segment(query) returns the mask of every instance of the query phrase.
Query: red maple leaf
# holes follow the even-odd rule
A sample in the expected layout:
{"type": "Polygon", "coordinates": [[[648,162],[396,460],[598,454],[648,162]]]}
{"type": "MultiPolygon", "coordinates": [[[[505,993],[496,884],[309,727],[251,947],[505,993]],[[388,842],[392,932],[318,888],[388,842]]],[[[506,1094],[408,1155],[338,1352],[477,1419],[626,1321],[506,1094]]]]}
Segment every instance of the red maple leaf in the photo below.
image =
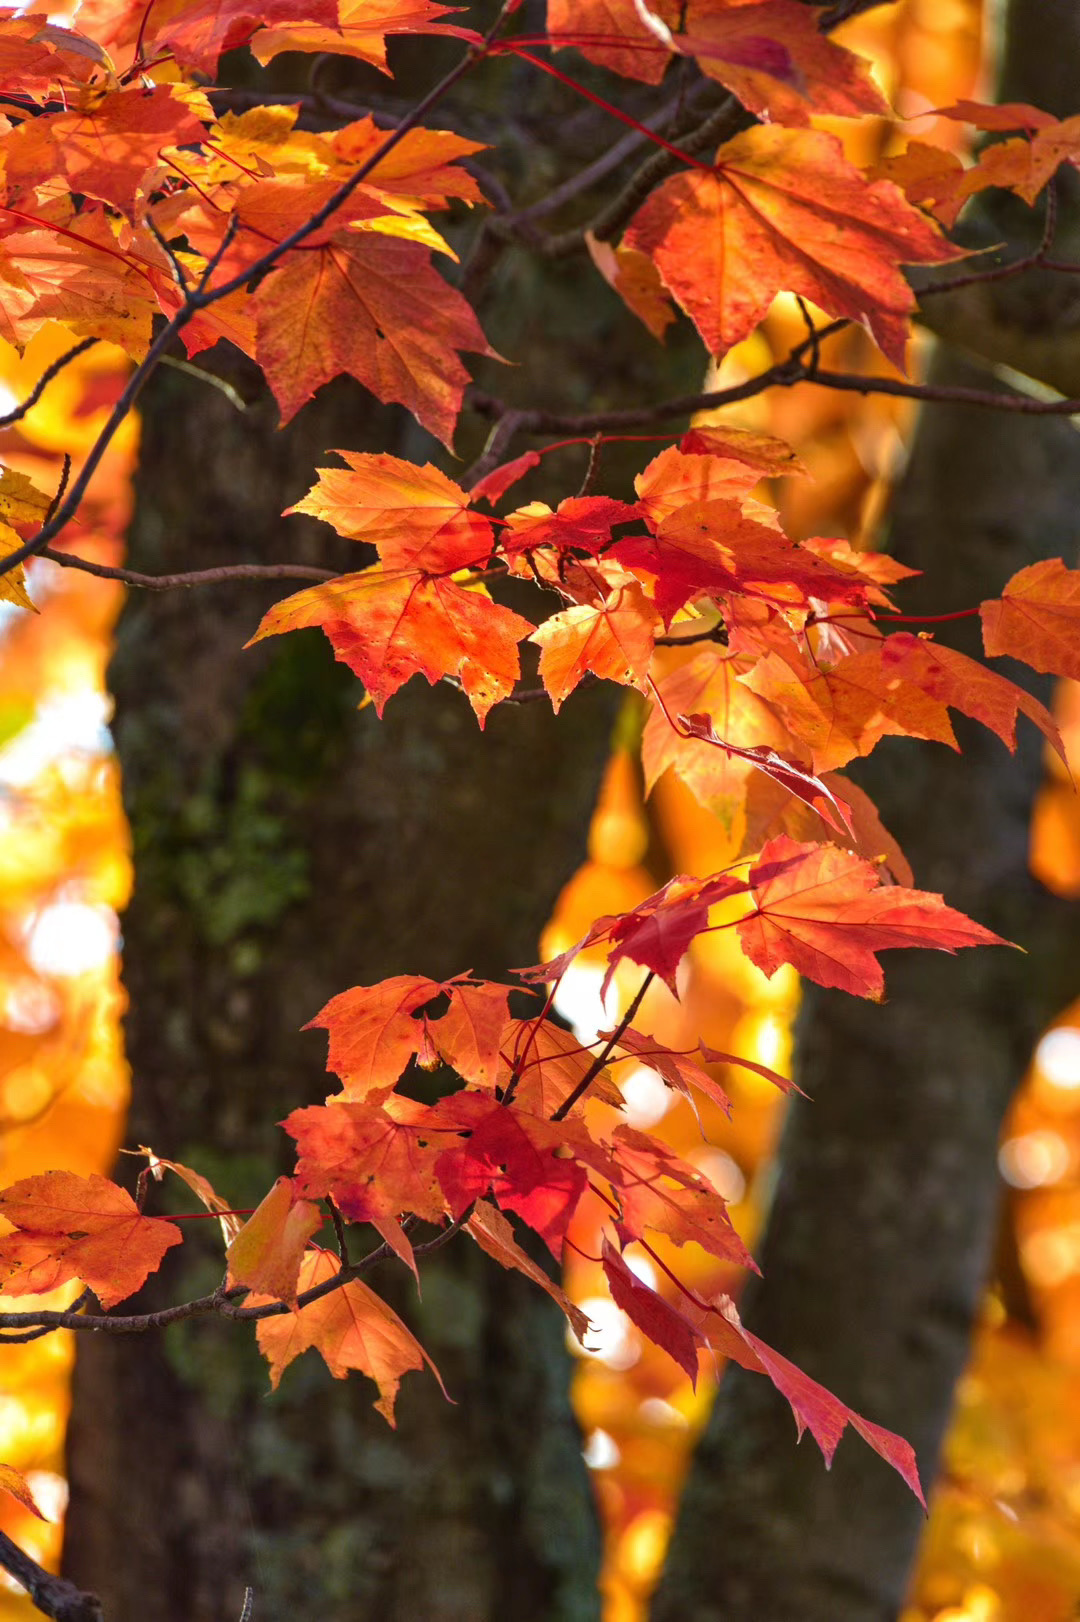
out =
{"type": "Polygon", "coordinates": [[[1008,944],[998,936],[945,905],[938,895],[881,884],[880,870],[862,858],[831,846],[801,845],[783,835],[766,846],[748,878],[757,910],[737,925],[743,952],[770,977],[783,962],[820,984],[837,987],[855,995],[880,999],[885,979],[875,953],[889,947],[925,947],[951,952],[968,946],[1008,944]]]}

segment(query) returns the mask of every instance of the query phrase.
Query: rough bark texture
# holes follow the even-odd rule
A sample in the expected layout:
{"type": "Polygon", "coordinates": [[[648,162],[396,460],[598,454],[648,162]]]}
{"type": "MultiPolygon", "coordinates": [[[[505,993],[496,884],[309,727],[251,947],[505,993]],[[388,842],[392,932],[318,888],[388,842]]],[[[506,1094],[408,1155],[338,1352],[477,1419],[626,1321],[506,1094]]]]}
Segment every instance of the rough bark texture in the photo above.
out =
{"type": "MultiPolygon", "coordinates": [[[[1041,739],[1024,726],[1015,758],[982,728],[956,727],[964,754],[899,739],[882,746],[860,775],[912,862],[918,883],[1027,949],[979,951],[952,960],[927,953],[890,955],[884,1008],[809,988],[798,1029],[797,1079],[813,1101],[794,1108],[782,1143],[780,1179],[762,1250],[763,1283],[748,1288],[744,1316],[754,1330],[866,1416],[903,1434],[916,1446],[924,1484],[932,1482],[991,1252],[999,1194],[995,1153],[1002,1116],[1041,1027],[1077,991],[1080,920],[1076,908],[1049,897],[1028,874],[1029,811],[1040,777],[1041,739]]],[[[729,1368],[690,1478],[669,1562],[652,1614],[658,1622],[880,1622],[897,1617],[923,1521],[919,1506],[892,1472],[857,1440],[844,1440],[830,1475],[810,1441],[796,1451],[789,1409],[764,1380],[729,1368]]],[[[891,550],[927,576],[904,600],[914,613],[950,611],[998,594],[1010,574],[1041,556],[1075,557],[1080,440],[1070,424],[931,407],[925,413],[891,520],[891,550]]],[[[1005,89],[1010,96],[1071,112],[1080,52],[1072,53],[1065,87],[1056,57],[1079,39],[1076,7],[1037,3],[1010,8],[1005,89]]],[[[945,357],[937,376],[992,387],[989,375],[945,357]]],[[[978,654],[977,623],[947,628],[949,643],[978,654]]]]}
{"type": "MultiPolygon", "coordinates": [[[[118,744],[135,843],[137,888],[123,927],[134,1101],[127,1137],[201,1168],[236,1205],[248,1205],[288,1163],[288,1142],[275,1124],[289,1109],[326,1095],[325,1036],[298,1030],[336,991],[406,971],[445,977],[468,968],[496,975],[530,960],[558,889],[579,862],[611,725],[612,703],[598,690],[569,705],[558,721],[539,703],[494,714],[484,735],[460,694],[416,685],[391,703],[384,723],[355,707],[362,693],[314,632],[240,651],[274,592],[243,588],[133,600],[125,612],[112,671],[118,744]]],[[[254,1586],[259,1622],[294,1616],[436,1622],[594,1617],[598,1533],[567,1394],[561,1318],[539,1292],[500,1271],[463,1238],[424,1269],[424,1300],[389,1266],[372,1279],[408,1317],[439,1365],[457,1406],[447,1405],[428,1376],[405,1379],[396,1435],[370,1407],[374,1389],[361,1376],[337,1386],[311,1353],[271,1398],[249,1330],[202,1322],[156,1340],[81,1342],[71,1445],[73,1503],[65,1561],[104,1601],[109,1622],[219,1622],[239,1615],[244,1585],[254,1586]]],[[[351,563],[356,551],[316,524],[277,516],[305,490],[324,446],[357,442],[370,408],[358,391],[336,388],[279,437],[264,403],[239,417],[218,393],[171,374],[148,405],[131,560],[136,568],[200,567],[236,557],[351,563]]],[[[169,1270],[154,1301],[201,1292],[221,1269],[209,1243],[201,1261],[169,1270]]]]}

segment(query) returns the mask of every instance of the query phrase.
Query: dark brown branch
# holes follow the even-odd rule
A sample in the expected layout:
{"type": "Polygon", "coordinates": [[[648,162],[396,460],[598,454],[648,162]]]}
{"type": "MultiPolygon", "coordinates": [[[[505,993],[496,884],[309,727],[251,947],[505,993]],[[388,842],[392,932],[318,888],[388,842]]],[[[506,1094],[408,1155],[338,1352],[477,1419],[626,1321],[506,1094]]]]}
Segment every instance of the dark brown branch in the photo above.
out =
{"type": "MultiPolygon", "coordinates": [[[[651,406],[584,414],[563,414],[545,410],[519,411],[480,391],[470,392],[469,404],[478,414],[495,418],[501,424],[512,418],[512,432],[505,433],[499,448],[503,456],[510,449],[509,440],[520,432],[531,435],[588,436],[595,433],[616,433],[654,425],[749,399],[772,387],[789,388],[804,384],[866,395],[885,394],[921,401],[962,403],[998,411],[1029,415],[1072,416],[1080,414],[1080,399],[1040,400],[1019,393],[1003,394],[962,386],[916,384],[900,379],[816,370],[806,356],[807,340],[782,361],[737,386],[680,397],[651,406]]],[[[845,323],[834,323],[816,334],[819,342],[845,323]]]]}
{"type": "MultiPolygon", "coordinates": [[[[244,1306],[238,1301],[246,1292],[240,1287],[229,1289],[222,1285],[209,1295],[154,1312],[124,1315],[90,1314],[74,1310],[0,1313],[0,1330],[46,1330],[65,1329],[123,1334],[143,1333],[194,1317],[217,1315],[240,1321],[256,1322],[302,1309],[339,1289],[396,1253],[387,1243],[381,1243],[362,1258],[298,1295],[294,1306],[282,1301],[272,1301],[259,1306],[244,1306]]],[[[463,1215],[429,1240],[414,1248],[414,1255],[419,1258],[438,1250],[457,1232],[467,1218],[463,1215]]],[[[406,1227],[417,1219],[409,1218],[406,1227]]]]}
{"type": "Polygon", "coordinates": [[[68,1580],[46,1571],[4,1533],[0,1531],[0,1565],[25,1588],[34,1606],[56,1622],[103,1622],[102,1606],[97,1596],[80,1590],[68,1580]]]}
{"type": "Polygon", "coordinates": [[[40,555],[63,567],[76,569],[101,578],[115,580],[131,587],[155,591],[223,584],[244,580],[292,579],[314,581],[322,581],[335,578],[339,571],[298,564],[245,564],[225,565],[208,569],[161,575],[150,575],[116,566],[104,565],[52,547],[45,547],[40,555]]]}

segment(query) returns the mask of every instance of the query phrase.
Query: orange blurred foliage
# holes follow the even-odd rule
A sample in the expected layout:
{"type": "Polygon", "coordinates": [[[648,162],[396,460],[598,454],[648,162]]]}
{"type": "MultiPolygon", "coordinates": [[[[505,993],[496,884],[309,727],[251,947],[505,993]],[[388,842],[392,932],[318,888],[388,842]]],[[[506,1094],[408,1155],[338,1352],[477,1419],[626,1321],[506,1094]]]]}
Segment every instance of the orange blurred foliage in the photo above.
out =
{"type": "MultiPolygon", "coordinates": [[[[129,1084],[121,1049],[116,917],[130,887],[127,836],[106,726],[105,667],[122,589],[111,582],[39,560],[28,571],[30,596],[47,614],[0,609],[0,1013],[0,1169],[5,1183],[57,1166],[84,1173],[109,1171],[120,1140],[129,1084]]],[[[73,1348],[70,1334],[55,1334],[29,1344],[4,1347],[0,1405],[0,1458],[25,1473],[49,1521],[38,1521],[4,1493],[0,1525],[45,1565],[58,1561],[65,1495],[63,1449],[73,1348]]],[[[127,358],[101,344],[63,371],[22,421],[0,430],[0,459],[48,493],[56,489],[66,452],[78,467],[127,376],[127,358]]],[[[68,548],[99,563],[118,563],[129,513],[137,428],[130,421],[115,439],[92,483],[68,548]]],[[[0,343],[0,406],[15,408],[50,363],[70,347],[70,336],[58,328],[42,331],[21,356],[0,343]]],[[[0,1620],[39,1615],[11,1582],[0,1583],[0,1620]]],[[[70,1288],[49,1304],[67,1304],[70,1288]]]]}

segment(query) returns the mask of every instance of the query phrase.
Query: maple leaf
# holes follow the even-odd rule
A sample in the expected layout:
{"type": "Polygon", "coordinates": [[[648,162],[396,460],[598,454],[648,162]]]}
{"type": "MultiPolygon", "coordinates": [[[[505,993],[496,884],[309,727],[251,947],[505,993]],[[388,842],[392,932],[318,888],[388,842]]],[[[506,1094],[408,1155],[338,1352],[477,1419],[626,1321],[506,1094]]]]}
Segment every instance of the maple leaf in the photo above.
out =
{"type": "Polygon", "coordinates": [[[16,1498],[28,1511],[39,1519],[46,1520],[47,1518],[35,1500],[33,1493],[23,1474],[8,1464],[0,1463],[0,1487],[16,1498]]]}
{"type": "Polygon", "coordinates": [[[264,617],[249,646],[267,636],[312,626],[322,627],[337,657],[362,679],[381,718],[385,703],[413,674],[422,673],[431,685],[448,675],[457,675],[482,727],[490,708],[511,692],[521,672],[517,644],[534,629],[530,621],[491,600],[482,586],[467,591],[448,579],[409,572],[387,573],[378,566],[303,591],[274,606],[264,617]]]}
{"type": "Polygon", "coordinates": [[[516,1212],[545,1241],[556,1260],[560,1260],[566,1230],[587,1184],[585,1169],[565,1153],[567,1129],[535,1116],[516,1105],[509,1107],[476,1093],[459,1093],[441,1101],[431,1112],[431,1121],[441,1129],[467,1134],[462,1146],[443,1150],[435,1169],[452,1215],[457,1220],[475,1200],[491,1192],[500,1208],[516,1212]]]}
{"type": "Polygon", "coordinates": [[[602,497],[572,497],[562,501],[555,512],[543,502],[534,502],[509,514],[500,539],[500,550],[506,557],[548,546],[564,551],[582,551],[595,555],[610,544],[612,527],[638,517],[638,508],[613,498],[602,497]]]}
{"type": "MultiPolygon", "coordinates": [[[[402,1374],[428,1365],[446,1395],[437,1366],[394,1311],[360,1280],[354,1279],[304,1307],[259,1321],[256,1332],[257,1344],[270,1365],[271,1387],[276,1390],[285,1367],[304,1351],[316,1347],[334,1378],[345,1378],[350,1370],[358,1370],[377,1382],[380,1395],[374,1406],[394,1427],[394,1408],[402,1374]]],[[[301,1294],[335,1278],[342,1268],[338,1258],[325,1250],[313,1249],[305,1253],[297,1286],[301,1294]]],[[[271,1298],[250,1295],[245,1304],[251,1306],[269,1305],[271,1298]]]]}
{"type": "Polygon", "coordinates": [[[616,1173],[611,1182],[621,1209],[619,1225],[623,1239],[640,1239],[645,1229],[662,1233],[680,1247],[692,1241],[717,1258],[758,1272],[753,1260],[731,1222],[724,1199],[713,1189],[704,1174],[652,1139],[630,1127],[619,1126],[611,1140],[616,1173]]]}
{"type": "MultiPolygon", "coordinates": [[[[0,472],[0,558],[22,545],[20,536],[12,526],[43,523],[51,504],[51,497],[35,487],[29,477],[10,468],[2,468],[0,472]]],[[[0,599],[37,612],[36,608],[27,591],[24,566],[20,564],[0,577],[0,599]]]]}
{"type": "Polygon", "coordinates": [[[608,972],[604,984],[604,995],[618,961],[626,957],[659,975],[676,995],[675,975],[678,965],[694,937],[708,927],[709,910],[713,905],[745,890],[745,881],[728,874],[718,874],[703,879],[677,876],[637,907],[613,920],[607,920],[607,936],[612,942],[608,972]]]}
{"type": "Polygon", "coordinates": [[[796,0],[690,0],[682,35],[675,41],[681,53],[694,56],[705,73],[729,88],[747,109],[776,123],[806,125],[812,113],[849,117],[887,112],[887,105],[872,80],[869,61],[831,40],[819,29],[817,16],[796,0]]]}
{"type": "Polygon", "coordinates": [[[101,48],[84,35],[48,22],[47,15],[41,12],[21,14],[8,10],[0,18],[0,88],[38,102],[45,101],[57,86],[67,82],[76,86],[92,76],[101,59],[101,48]]]}
{"type": "Polygon", "coordinates": [[[788,442],[770,434],[741,428],[700,425],[689,429],[679,442],[679,450],[686,455],[704,454],[741,462],[756,472],[759,478],[784,476],[809,477],[808,470],[788,442]]]}
{"type": "MultiPolygon", "coordinates": [[[[961,201],[992,185],[1015,191],[1030,207],[1064,162],[1080,166],[1080,114],[1060,121],[1040,113],[1041,124],[1028,139],[1009,140],[984,148],[974,166],[966,171],[956,191],[961,201]]],[[[1021,111],[1012,116],[1023,118],[1038,111],[1019,104],[1021,111]]],[[[999,123],[995,128],[1010,127],[999,123]]]]}
{"type": "Polygon", "coordinates": [[[373,1092],[393,1087],[412,1058],[426,1048],[429,1039],[422,1021],[413,1016],[443,990],[439,983],[421,976],[396,976],[369,987],[355,987],[333,997],[303,1029],[323,1028],[330,1033],[327,1069],[342,1078],[344,1097],[361,1100],[373,1092]]]}
{"type": "Polygon", "coordinates": [[[134,359],[141,359],[149,346],[153,321],[159,307],[147,272],[118,249],[112,229],[99,204],[81,208],[77,218],[78,231],[61,233],[49,228],[20,229],[4,235],[0,247],[0,334],[21,349],[50,318],[61,322],[77,337],[94,337],[118,344],[134,359]]]}
{"type": "MultiPolygon", "coordinates": [[[[594,1056],[573,1034],[547,1019],[510,1020],[504,1036],[504,1047],[496,1082],[505,1099],[511,1088],[514,1101],[531,1114],[550,1119],[593,1068],[594,1056]]],[[[622,1105],[622,1096],[605,1067],[591,1080],[589,1095],[617,1107],[622,1105]]],[[[552,966],[546,965],[535,971],[522,971],[525,978],[532,972],[546,978],[552,966]]],[[[583,1101],[575,1107],[579,1114],[584,1108],[583,1101]]]]}
{"type": "Polygon", "coordinates": [[[756,910],[736,926],[741,946],[751,961],[769,977],[785,962],[820,984],[879,1001],[884,991],[884,977],[875,953],[889,947],[924,947],[953,953],[962,947],[1010,943],[945,905],[941,896],[895,886],[882,886],[879,869],[860,857],[834,847],[800,844],[782,835],[766,845],[748,878],[756,910]]]}
{"type": "MultiPolygon", "coordinates": [[[[882,867],[901,885],[913,887],[914,880],[911,868],[897,842],[884,826],[872,801],[858,785],[838,772],[822,773],[822,781],[846,804],[851,816],[852,835],[845,831],[826,831],[830,842],[855,851],[882,867]]],[[[755,773],[747,791],[744,841],[740,853],[759,850],[770,840],[783,832],[799,842],[821,842],[821,826],[815,812],[772,780],[755,773]]]]}
{"type": "Polygon", "coordinates": [[[1015,750],[1017,715],[1022,713],[1037,725],[1062,760],[1067,763],[1059,730],[1045,706],[1015,684],[958,651],[938,643],[906,633],[896,633],[885,639],[880,648],[881,666],[887,677],[898,678],[918,687],[932,699],[962,711],[995,732],[1010,750],[1015,750]]]}
{"type": "Polygon", "coordinates": [[[718,500],[741,502],[761,479],[762,470],[744,457],[704,448],[692,453],[680,446],[670,446],[653,459],[635,480],[635,487],[644,513],[654,529],[679,510],[691,503],[718,500]]]}
{"type": "Polygon", "coordinates": [[[844,158],[838,140],[822,132],[757,126],[719,148],[714,170],[695,169],[670,177],[652,193],[627,230],[625,243],[652,256],[668,289],[691,318],[712,354],[723,355],[762,322],[777,291],[798,293],[832,315],[866,323],[883,352],[902,370],[914,295],[899,266],[906,263],[942,263],[960,254],[888,181],[868,181],[844,158]]]}
{"type": "Polygon", "coordinates": [[[335,1099],[326,1105],[310,1106],[292,1111],[282,1124],[298,1145],[296,1188],[302,1196],[316,1199],[331,1196],[347,1221],[375,1222],[409,1212],[433,1223],[441,1222],[447,1208],[436,1174],[436,1160],[447,1143],[431,1110],[413,1099],[394,1096],[382,1104],[335,1099]]]}
{"type": "Polygon", "coordinates": [[[441,441],[450,444],[468,374],[455,351],[468,350],[496,358],[463,296],[445,283],[430,264],[430,251],[420,244],[366,233],[344,232],[320,248],[297,254],[267,277],[252,298],[258,329],[256,356],[287,422],[323,383],[344,372],[352,374],[381,401],[402,404],[441,441]]]}
{"type": "Polygon", "coordinates": [[[200,142],[207,132],[168,85],[149,90],[139,87],[87,94],[79,111],[48,114],[25,122],[0,142],[8,184],[33,188],[65,175],[71,191],[95,197],[117,208],[133,220],[140,200],[144,201],[163,173],[162,150],[200,142]]]}
{"type": "Polygon", "coordinates": [[[617,1249],[604,1237],[601,1250],[603,1268],[613,1300],[648,1340],[668,1353],[687,1375],[695,1390],[698,1373],[698,1350],[706,1344],[704,1335],[654,1290],[631,1271],[617,1249]]]}
{"type": "MultiPolygon", "coordinates": [[[[475,176],[456,162],[486,150],[484,143],[472,141],[453,132],[420,127],[408,130],[391,150],[378,159],[363,183],[364,191],[394,207],[407,206],[415,210],[445,209],[453,197],[471,204],[484,204],[487,200],[475,176]]],[[[343,127],[332,138],[332,150],[337,159],[351,170],[368,162],[386,144],[387,136],[370,115],[343,127]]]]}
{"type": "Polygon", "coordinates": [[[800,1439],[807,1429],[819,1445],[828,1468],[844,1431],[849,1424],[902,1478],[925,1507],[914,1451],[901,1437],[862,1417],[742,1325],[736,1307],[727,1295],[721,1295],[709,1306],[689,1304],[685,1317],[718,1353],[732,1359],[748,1370],[766,1375],[791,1406],[800,1439]]]}
{"type": "Polygon", "coordinates": [[[230,1244],[227,1253],[229,1287],[240,1286],[295,1306],[301,1263],[308,1241],[322,1225],[323,1217],[317,1206],[297,1197],[292,1179],[280,1177],[230,1244]]]}
{"type": "Polygon", "coordinates": [[[508,1024],[509,987],[492,982],[457,981],[443,988],[449,991],[450,1007],[442,1017],[427,1024],[428,1036],[441,1058],[466,1081],[481,1087],[494,1088],[502,1061],[501,1047],[508,1024]]]}
{"type": "MultiPolygon", "coordinates": [[[[215,76],[219,57],[224,51],[247,42],[254,30],[291,22],[297,14],[297,0],[155,0],[143,43],[158,50],[166,48],[184,65],[198,70],[211,78],[215,76]]],[[[336,0],[302,0],[305,20],[336,33],[337,17],[336,0]]]]}
{"type": "Polygon", "coordinates": [[[470,509],[470,496],[431,464],[420,467],[390,455],[335,451],[347,464],[347,469],[319,468],[317,485],[284,514],[305,513],[329,523],[340,535],[375,545],[386,568],[415,569],[429,574],[448,573],[487,560],[494,540],[490,522],[470,509]]]}
{"type": "Polygon", "coordinates": [[[1012,656],[1038,671],[1076,679],[1080,677],[1080,571],[1067,569],[1062,559],[1045,559],[1020,571],[1007,584],[1001,598],[983,602],[980,607],[985,652],[990,656],[1012,656]]]}
{"type": "Polygon", "coordinates": [[[958,157],[946,149],[919,141],[911,141],[904,151],[881,158],[873,170],[873,177],[888,180],[897,185],[912,204],[928,211],[946,227],[951,229],[968,195],[965,186],[965,177],[968,172],[958,157]]]}
{"type": "Polygon", "coordinates": [[[667,328],[676,318],[676,313],[666,292],[655,264],[647,255],[622,244],[614,245],[586,230],[584,236],[586,246],[595,267],[632,312],[658,340],[662,340],[667,328]]]}
{"type": "Polygon", "coordinates": [[[537,451],[528,451],[495,469],[473,486],[471,493],[473,501],[484,499],[493,505],[498,502],[505,493],[529,471],[540,464],[542,458],[537,451]]]}
{"type": "Polygon", "coordinates": [[[608,555],[631,570],[655,575],[654,600],[665,625],[670,625],[676,613],[696,598],[739,592],[790,608],[808,604],[813,597],[859,602],[866,597],[866,585],[849,571],[840,569],[795,544],[777,528],[750,517],[732,500],[716,498],[682,503],[655,526],[655,535],[629,537],[615,542],[608,555]]]}
{"type": "MultiPolygon", "coordinates": [[[[673,1050],[654,1038],[631,1027],[619,1031],[599,1032],[601,1039],[617,1041],[618,1047],[661,1076],[667,1085],[677,1091],[695,1107],[693,1089],[698,1088],[727,1115],[731,1115],[731,1101],[723,1090],[701,1066],[694,1055],[673,1050]]],[[[715,1055],[716,1059],[727,1060],[725,1055],[715,1055]]],[[[696,1054],[703,1057],[703,1050],[699,1049],[696,1054]]]]}
{"type": "Polygon", "coordinates": [[[674,49],[671,30],[678,26],[679,8],[674,0],[653,0],[639,11],[633,0],[547,0],[547,27],[552,43],[573,45],[590,61],[613,72],[650,84],[659,84],[666,72],[674,49]],[[655,24],[650,28],[647,17],[655,24]]]}
{"type": "Polygon", "coordinates": [[[915,681],[904,681],[896,671],[885,671],[881,646],[842,659],[832,667],[807,659],[793,646],[781,654],[769,653],[742,677],[743,683],[774,708],[792,736],[809,749],[815,772],[829,771],[871,751],[885,734],[899,734],[932,739],[957,747],[945,702],[915,681]]]}
{"type": "Polygon", "coordinates": [[[511,1225],[496,1207],[479,1198],[465,1225],[465,1230],[481,1249],[505,1268],[519,1271],[545,1291],[565,1315],[578,1341],[583,1344],[591,1323],[585,1312],[573,1302],[517,1244],[511,1225]]]}
{"type": "Polygon", "coordinates": [[[159,1157],[153,1150],[141,1145],[137,1153],[147,1158],[147,1170],[155,1181],[161,1181],[166,1171],[170,1171],[181,1179],[201,1201],[206,1208],[218,1217],[220,1228],[227,1247],[243,1227],[243,1218],[233,1212],[228,1201],[218,1195],[210,1183],[203,1175],[180,1163],[159,1157]]]}
{"type": "MultiPolygon", "coordinates": [[[[356,57],[386,72],[386,37],[390,35],[445,33],[474,42],[478,39],[473,31],[438,22],[454,9],[431,0],[341,0],[336,19],[328,25],[314,26],[308,20],[284,18],[282,27],[263,27],[252,42],[252,53],[262,65],[283,51],[322,52],[356,57]]],[[[310,12],[309,0],[304,0],[303,10],[310,12]]]]}
{"type": "Polygon", "coordinates": [[[656,680],[661,702],[653,705],[643,733],[642,758],[647,793],[669,767],[719,820],[730,839],[731,858],[739,854],[745,832],[748,783],[755,770],[745,758],[719,750],[692,735],[684,738],[668,717],[683,713],[708,715],[717,734],[743,747],[763,747],[782,752],[793,750],[793,741],[773,707],[739,678],[746,663],[713,650],[690,649],[683,652],[670,651],[668,671],[656,680]]]}
{"type": "Polygon", "coordinates": [[[718,735],[708,714],[678,715],[677,721],[690,735],[748,762],[753,767],[773,779],[789,793],[809,806],[835,831],[853,834],[850,809],[823,780],[769,748],[760,746],[743,747],[729,742],[718,735]]]}
{"type": "Polygon", "coordinates": [[[528,638],[540,646],[539,674],[556,712],[588,671],[599,678],[643,689],[655,643],[657,616],[639,584],[632,582],[615,588],[602,604],[575,605],[549,618],[528,638]]]}
{"type": "Polygon", "coordinates": [[[151,1272],[158,1270],[166,1250],[182,1241],[181,1231],[171,1222],[142,1215],[126,1190],[96,1174],[85,1178],[71,1172],[51,1171],[19,1181],[0,1191],[0,1212],[17,1230],[0,1240],[0,1288],[8,1295],[43,1294],[74,1277],[94,1291],[107,1309],[137,1291],[151,1272]]]}

